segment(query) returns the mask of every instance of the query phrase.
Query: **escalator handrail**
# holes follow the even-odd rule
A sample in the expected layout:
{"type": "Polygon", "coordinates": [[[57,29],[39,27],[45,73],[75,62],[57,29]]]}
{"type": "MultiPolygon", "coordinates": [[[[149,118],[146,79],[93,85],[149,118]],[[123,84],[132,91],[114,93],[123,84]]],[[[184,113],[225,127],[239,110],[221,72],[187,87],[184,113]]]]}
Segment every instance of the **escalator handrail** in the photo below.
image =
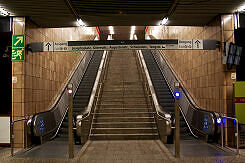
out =
{"type": "Polygon", "coordinates": [[[94,84],[91,94],[89,102],[87,107],[86,108],[85,112],[83,114],[77,115],[76,120],[76,124],[80,124],[78,123],[82,121],[91,115],[93,105],[98,86],[100,83],[99,84],[101,74],[103,70],[105,65],[105,61],[107,56],[107,51],[104,51],[101,61],[97,74],[94,84]]]}
{"type": "MultiPolygon", "coordinates": [[[[212,114],[213,119],[212,119],[213,124],[217,125],[216,124],[216,121],[214,119],[215,117],[216,119],[217,115],[215,112],[211,111],[205,110],[197,106],[197,105],[194,101],[193,99],[183,85],[183,84],[176,74],[172,67],[168,62],[165,57],[162,51],[160,50],[154,50],[160,53],[159,56],[166,62],[167,66],[173,75],[176,81],[181,83],[182,87],[180,88],[183,92],[187,98],[188,102],[189,100],[190,105],[192,105],[195,110],[208,113],[212,114]]],[[[192,131],[190,125],[187,120],[186,116],[183,113],[182,109],[181,109],[180,109],[184,118],[187,123],[188,127],[193,135],[196,137],[197,137],[192,131]]],[[[169,85],[168,80],[166,80],[168,85],[172,93],[173,95],[174,93],[171,86],[169,85]]],[[[157,60],[157,58],[156,60],[154,53],[153,56],[157,63],[160,68],[158,61],[157,60]]],[[[167,78],[165,76],[161,69],[160,67],[161,72],[163,75],[165,79],[167,78]]],[[[153,51],[152,49],[151,53],[153,51]]],[[[181,108],[181,106],[179,107],[181,108]]]]}
{"type": "MultiPolygon", "coordinates": [[[[210,112],[208,113],[216,114],[212,111],[205,110],[201,108],[197,105],[193,99],[193,98],[185,88],[183,83],[179,79],[172,67],[167,61],[165,57],[166,56],[160,55],[166,62],[168,65],[167,65],[170,69],[174,75],[175,79],[179,82],[180,82],[182,86],[181,88],[186,96],[190,102],[191,105],[194,106],[195,109],[200,110],[206,112],[210,112]]],[[[173,93],[171,86],[170,88],[172,93],[173,93]]],[[[160,53],[163,53],[161,50],[160,53]]]]}
{"type": "Polygon", "coordinates": [[[145,72],[145,73],[147,80],[150,90],[154,105],[155,106],[157,115],[163,119],[164,119],[169,122],[170,125],[171,123],[171,115],[168,113],[162,110],[161,107],[158,102],[157,97],[155,92],[154,87],[151,80],[148,69],[147,68],[144,58],[142,54],[142,52],[143,51],[139,50],[138,51],[142,65],[145,72]]]}
{"type": "MultiPolygon", "coordinates": [[[[85,59],[89,59],[88,60],[85,66],[86,68],[84,70],[80,80],[78,83],[82,80],[84,73],[85,73],[94,52],[95,51],[87,51],[81,58],[78,63],[74,69],[74,71],[70,74],[68,79],[64,85],[64,86],[51,107],[50,108],[49,110],[33,114],[31,117],[31,121],[29,121],[29,125],[32,131],[33,134],[34,132],[34,126],[36,125],[35,122],[35,117],[39,116],[37,115],[52,113],[50,112],[55,111],[59,102],[64,95],[66,92],[67,94],[66,88],[67,84],[72,80],[75,74],[79,68],[81,63],[84,62],[86,62],[85,59]],[[89,58],[86,58],[87,57],[89,58]]],[[[59,125],[54,128],[55,131],[56,129],[58,130],[61,125],[61,123],[64,118],[68,108],[68,103],[65,107],[64,105],[65,110],[63,114],[60,122],[59,125]]],[[[74,85],[73,90],[75,92],[77,91],[78,85],[74,85]]],[[[50,131],[42,135],[43,136],[49,134],[51,132],[53,132],[53,130],[50,131]]],[[[55,135],[57,134],[57,130],[56,132],[55,135]]],[[[75,94],[74,92],[73,97],[75,94]]],[[[52,138],[54,137],[53,135],[52,138]]]]}

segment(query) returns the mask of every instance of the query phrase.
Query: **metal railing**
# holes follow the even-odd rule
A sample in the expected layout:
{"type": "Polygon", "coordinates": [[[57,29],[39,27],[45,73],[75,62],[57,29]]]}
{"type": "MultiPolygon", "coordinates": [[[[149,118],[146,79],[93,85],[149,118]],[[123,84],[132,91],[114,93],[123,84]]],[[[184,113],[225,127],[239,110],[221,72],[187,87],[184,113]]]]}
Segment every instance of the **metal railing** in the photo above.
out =
{"type": "MultiPolygon", "coordinates": [[[[165,112],[161,109],[161,107],[158,102],[154,87],[151,80],[146,64],[142,53],[141,50],[138,50],[137,53],[140,65],[142,72],[142,78],[145,84],[145,86],[147,93],[149,96],[151,103],[152,101],[152,106],[155,108],[156,114],[160,119],[165,120],[164,126],[160,126],[158,123],[158,129],[160,129],[163,127],[165,127],[164,136],[168,136],[171,135],[172,129],[175,127],[172,127],[171,119],[171,115],[169,113],[165,112]]],[[[160,130],[159,133],[161,133],[160,130]]],[[[161,137],[161,134],[160,135],[161,137]]]]}
{"type": "Polygon", "coordinates": [[[239,154],[239,125],[238,120],[237,118],[225,116],[223,116],[225,115],[221,116],[221,126],[220,124],[221,128],[221,145],[223,149],[224,147],[224,126],[225,128],[224,121],[225,119],[229,119],[235,121],[236,127],[236,132],[234,134],[236,138],[236,154],[239,154]]]}
{"type": "Polygon", "coordinates": [[[27,148],[27,120],[29,119],[25,118],[20,118],[22,119],[13,120],[10,124],[10,134],[11,150],[11,156],[14,156],[14,136],[15,138],[14,133],[14,125],[15,123],[24,121],[24,135],[25,141],[24,148],[27,148]]]}
{"type": "MultiPolygon", "coordinates": [[[[76,120],[76,134],[82,138],[84,135],[82,135],[82,132],[85,133],[85,136],[83,139],[85,141],[89,138],[88,137],[91,133],[92,120],[94,115],[95,114],[91,114],[96,110],[96,106],[98,102],[102,87],[103,83],[103,77],[105,73],[106,65],[108,57],[107,53],[109,52],[105,51],[104,51],[99,68],[97,74],[96,78],[92,91],[90,98],[89,103],[86,109],[86,113],[83,115],[77,115],[76,120]],[[88,121],[88,125],[87,125],[89,128],[88,134],[86,131],[82,131],[83,129],[83,122],[84,124],[87,119],[88,121]]],[[[85,143],[86,142],[81,142],[81,143],[85,143]]],[[[84,126],[86,126],[85,123],[84,126]]]]}

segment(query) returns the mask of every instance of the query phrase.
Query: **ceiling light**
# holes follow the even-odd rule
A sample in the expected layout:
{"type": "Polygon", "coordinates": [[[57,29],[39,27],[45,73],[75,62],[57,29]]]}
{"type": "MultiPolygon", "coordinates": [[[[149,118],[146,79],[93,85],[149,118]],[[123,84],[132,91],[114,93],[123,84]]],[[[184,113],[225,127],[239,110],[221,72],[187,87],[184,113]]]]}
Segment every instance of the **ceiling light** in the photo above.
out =
{"type": "Polygon", "coordinates": [[[137,39],[137,35],[135,33],[134,38],[136,41],[137,39]]]}
{"type": "Polygon", "coordinates": [[[237,10],[239,12],[245,12],[245,4],[244,4],[240,6],[237,10]]]}
{"type": "Polygon", "coordinates": [[[164,17],[161,22],[160,25],[166,25],[168,21],[168,17],[164,17]]]}
{"type": "Polygon", "coordinates": [[[107,38],[107,40],[113,40],[112,37],[112,35],[110,33],[107,38]]]}
{"type": "Polygon", "coordinates": [[[110,35],[111,34],[115,34],[114,31],[114,30],[113,26],[109,26],[110,35]]]}
{"type": "Polygon", "coordinates": [[[130,34],[130,40],[133,40],[133,34],[130,34]]]}
{"type": "Polygon", "coordinates": [[[83,19],[77,19],[77,22],[79,26],[85,26],[85,23],[81,20],[83,19]]]}
{"type": "Polygon", "coordinates": [[[135,32],[136,27],[135,26],[131,26],[131,32],[129,33],[134,34],[135,32]]]}
{"type": "Polygon", "coordinates": [[[7,12],[4,8],[0,7],[0,15],[7,16],[11,13],[7,12]]]}
{"type": "Polygon", "coordinates": [[[136,27],[135,26],[131,26],[130,36],[130,40],[134,40],[133,39],[135,32],[136,27]]]}

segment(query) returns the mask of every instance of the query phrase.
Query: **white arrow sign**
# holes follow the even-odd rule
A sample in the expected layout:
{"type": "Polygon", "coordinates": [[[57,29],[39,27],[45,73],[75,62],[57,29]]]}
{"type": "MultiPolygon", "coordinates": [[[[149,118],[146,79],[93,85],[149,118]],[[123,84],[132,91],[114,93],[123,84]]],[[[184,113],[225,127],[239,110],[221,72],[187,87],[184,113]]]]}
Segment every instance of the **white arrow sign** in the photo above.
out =
{"type": "Polygon", "coordinates": [[[193,49],[203,49],[203,40],[193,40],[193,49]]]}
{"type": "Polygon", "coordinates": [[[43,50],[44,52],[48,52],[53,51],[53,46],[54,48],[53,43],[54,42],[43,42],[43,50]]]}

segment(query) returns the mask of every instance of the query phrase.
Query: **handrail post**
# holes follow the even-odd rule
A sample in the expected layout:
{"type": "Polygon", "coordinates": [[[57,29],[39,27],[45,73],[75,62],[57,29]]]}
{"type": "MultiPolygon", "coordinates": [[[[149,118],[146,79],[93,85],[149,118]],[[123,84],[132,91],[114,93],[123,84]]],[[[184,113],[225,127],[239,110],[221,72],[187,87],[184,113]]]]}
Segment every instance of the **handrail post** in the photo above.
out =
{"type": "Polygon", "coordinates": [[[222,148],[224,147],[224,142],[223,144],[224,138],[223,130],[224,124],[223,123],[223,119],[229,119],[237,121],[236,122],[236,130],[235,134],[236,140],[236,153],[239,154],[239,128],[238,127],[239,123],[237,118],[225,116],[224,115],[220,118],[222,118],[221,129],[221,134],[222,148]]]}
{"type": "Polygon", "coordinates": [[[10,123],[10,134],[11,138],[10,136],[11,146],[11,155],[13,158],[14,152],[14,138],[13,125],[15,123],[11,122],[10,123]]]}
{"type": "MultiPolygon", "coordinates": [[[[10,136],[11,150],[11,155],[13,158],[14,154],[14,125],[16,122],[25,121],[27,120],[27,118],[24,118],[20,119],[14,120],[10,122],[10,136]]],[[[25,129],[26,125],[26,124],[24,124],[24,130],[25,130],[27,129],[25,129]]],[[[28,141],[27,140],[27,138],[25,139],[24,137],[24,141],[28,141]]],[[[26,142],[25,142],[24,147],[26,146],[26,142]]],[[[26,133],[25,133],[26,135],[28,134],[26,133]]],[[[26,131],[23,131],[25,132],[26,132],[26,131]]]]}
{"type": "Polygon", "coordinates": [[[238,120],[236,120],[236,134],[235,134],[237,138],[237,154],[239,154],[239,131],[238,124],[238,120]]]}
{"type": "MultiPolygon", "coordinates": [[[[180,117],[179,102],[180,94],[179,96],[175,96],[175,157],[178,158],[180,157],[180,117]]],[[[175,91],[178,92],[179,92],[180,84],[181,83],[177,82],[175,84],[175,91]]]]}
{"type": "Polygon", "coordinates": [[[69,149],[69,158],[74,158],[74,149],[73,134],[73,122],[72,124],[73,120],[73,86],[71,83],[67,85],[69,100],[68,116],[68,133],[69,149]]]}
{"type": "Polygon", "coordinates": [[[223,126],[223,118],[221,121],[221,141],[222,149],[224,146],[224,139],[223,126]]]}

